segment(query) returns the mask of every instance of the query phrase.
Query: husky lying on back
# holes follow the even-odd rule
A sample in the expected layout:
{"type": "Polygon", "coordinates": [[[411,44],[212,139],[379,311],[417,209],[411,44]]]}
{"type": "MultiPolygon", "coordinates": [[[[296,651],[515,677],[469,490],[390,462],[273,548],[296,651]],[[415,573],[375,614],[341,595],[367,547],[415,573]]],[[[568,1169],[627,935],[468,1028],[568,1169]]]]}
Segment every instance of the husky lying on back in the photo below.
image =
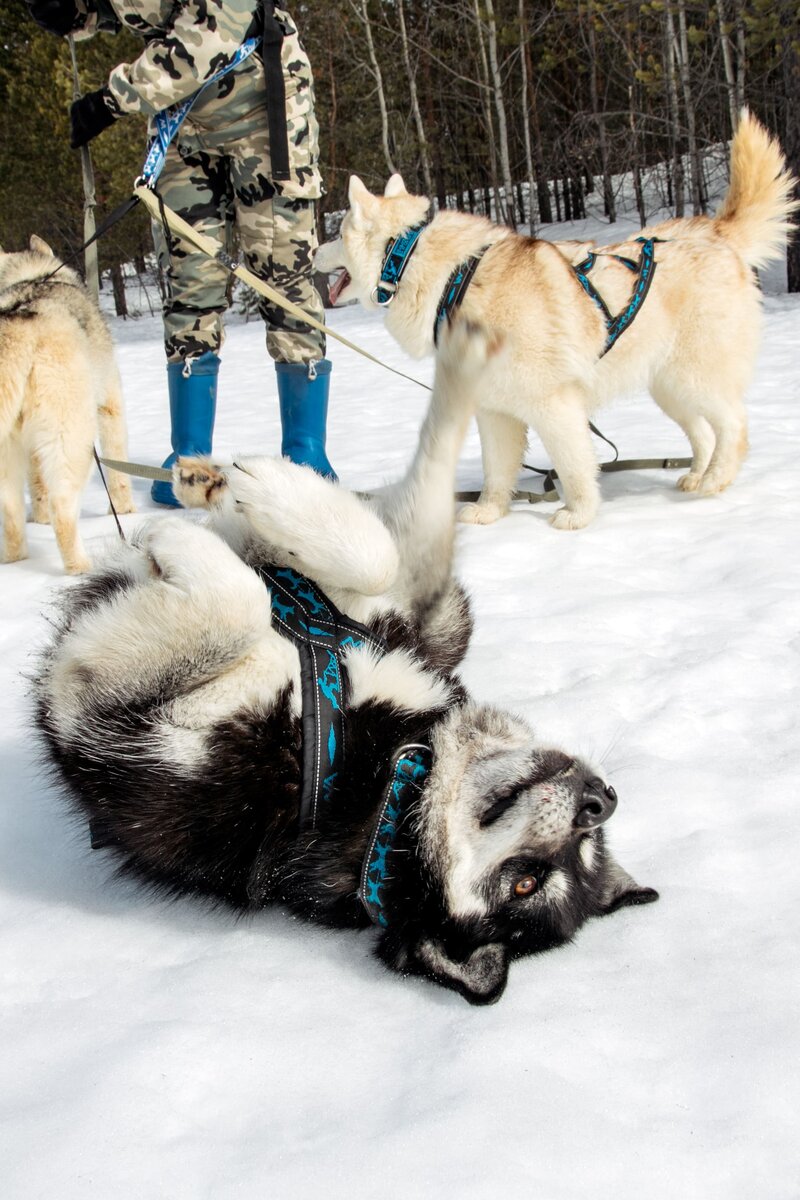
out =
{"type": "Polygon", "coordinates": [[[461,294],[463,316],[502,336],[509,350],[488,380],[478,414],[485,485],[478,503],[463,507],[460,520],[487,525],[507,513],[524,452],[528,426],[535,428],[557,471],[565,503],[550,520],[558,529],[579,529],[595,518],[600,498],[588,419],[598,405],[639,388],[648,388],[659,407],[683,429],[692,447],[692,468],[677,481],[681,491],[715,495],[733,482],[747,448],[747,425],[743,399],[755,364],[761,325],[760,293],[753,269],[781,256],[797,202],[791,198],[795,183],[776,141],[746,112],[733,139],[730,188],[716,216],[666,221],[642,231],[640,238],[605,247],[529,239],[478,216],[443,209],[428,223],[429,198],[408,194],[400,175],[391,176],[383,196],[372,195],[355,175],[350,180],[350,208],[337,239],[320,247],[314,259],[317,271],[342,270],[330,293],[333,301],[357,299],[368,309],[385,306],[387,328],[407,352],[419,357],[433,352],[436,325],[474,265],[474,279],[461,294]],[[418,232],[410,254],[405,248],[418,232]]]}
{"type": "MultiPolygon", "coordinates": [[[[79,498],[91,471],[93,446],[98,430],[104,454],[115,459],[126,459],[126,439],[121,387],[111,338],[102,316],[75,272],[63,266],[43,240],[33,235],[28,251],[0,254],[0,502],[4,524],[4,547],[1,561],[12,562],[26,557],[24,485],[27,468],[30,477],[33,521],[52,524],[66,572],[73,574],[87,570],[90,564],[78,531],[79,498]]],[[[134,512],[129,479],[112,471],[108,477],[110,495],[118,513],[134,512]]]]}
{"type": "Polygon", "coordinates": [[[277,900],[313,920],[337,926],[380,926],[379,955],[395,971],[427,975],[479,1005],[496,1000],[505,988],[509,958],[567,942],[586,918],[657,898],[653,890],[640,888],[609,856],[601,827],[617,806],[615,792],[585,764],[557,750],[542,748],[520,718],[472,702],[453,673],[466,651],[472,625],[466,595],[451,575],[454,473],[462,441],[486,368],[503,351],[463,321],[446,334],[417,454],[405,480],[367,501],[289,461],[250,458],[223,472],[200,460],[180,460],[173,475],[183,504],[212,508],[209,528],[175,516],[146,526],[137,548],[121,547],[112,561],[67,595],[68,613],[39,673],[38,720],[54,764],[91,826],[94,844],[113,847],[126,871],[175,893],[196,893],[250,910],[277,900]],[[288,635],[294,609],[304,603],[303,649],[288,635]]]}

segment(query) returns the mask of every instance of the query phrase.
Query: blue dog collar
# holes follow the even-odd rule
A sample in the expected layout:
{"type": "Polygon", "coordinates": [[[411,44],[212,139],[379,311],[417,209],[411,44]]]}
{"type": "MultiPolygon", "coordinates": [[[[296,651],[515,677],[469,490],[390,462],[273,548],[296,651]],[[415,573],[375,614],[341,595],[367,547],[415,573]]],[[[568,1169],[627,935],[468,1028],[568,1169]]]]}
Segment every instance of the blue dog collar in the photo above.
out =
{"type": "Polygon", "coordinates": [[[386,929],[389,923],[386,910],[384,889],[391,876],[389,859],[394,848],[398,833],[412,797],[422,791],[431,767],[433,755],[429,746],[422,743],[410,743],[401,747],[393,759],[387,790],[376,820],[364,859],[358,896],[372,922],[386,929]]]}
{"type": "Polygon", "coordinates": [[[393,299],[400,281],[420,234],[427,225],[426,221],[407,230],[388,243],[378,284],[373,290],[371,296],[373,302],[386,307],[393,299]]]}

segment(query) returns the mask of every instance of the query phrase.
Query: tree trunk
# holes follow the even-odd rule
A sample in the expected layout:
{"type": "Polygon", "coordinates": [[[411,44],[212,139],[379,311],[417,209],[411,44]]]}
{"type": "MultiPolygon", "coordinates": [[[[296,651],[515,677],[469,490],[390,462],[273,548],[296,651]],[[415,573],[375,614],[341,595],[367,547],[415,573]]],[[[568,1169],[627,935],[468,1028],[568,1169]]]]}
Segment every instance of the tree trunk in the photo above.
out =
{"type": "Polygon", "coordinates": [[[428,148],[424,125],[418,99],[415,74],[412,69],[404,10],[405,0],[397,0],[397,9],[401,35],[401,39],[404,63],[409,87],[409,96],[411,103],[413,117],[416,129],[425,193],[430,199],[433,194],[433,189],[428,148]]]}
{"type": "Polygon", "coordinates": [[[687,128],[687,134],[690,174],[690,183],[693,211],[696,216],[704,211],[701,164],[696,132],[696,117],[691,85],[685,0],[677,0],[679,37],[676,47],[687,128]]]}
{"type": "Polygon", "coordinates": [[[121,264],[115,263],[110,270],[115,308],[116,315],[119,317],[127,318],[128,314],[127,301],[123,274],[121,264]]]}
{"type": "Polygon", "coordinates": [[[536,90],[534,85],[530,45],[530,41],[526,40],[524,47],[524,54],[526,65],[526,74],[528,82],[528,100],[533,139],[532,147],[534,160],[539,218],[542,223],[552,223],[553,218],[549,190],[549,184],[543,156],[536,90]]]}
{"type": "Polygon", "coordinates": [[[664,8],[665,30],[665,69],[672,148],[672,201],[676,218],[683,217],[685,211],[684,176],[679,123],[679,107],[676,77],[675,58],[676,37],[672,10],[670,0],[665,0],[664,8]]]}
{"type": "Polygon", "coordinates": [[[616,221],[616,208],[608,149],[606,128],[603,115],[600,110],[598,80],[598,62],[593,0],[588,0],[586,13],[587,19],[590,62],[589,78],[592,113],[597,130],[603,185],[604,208],[611,224],[616,221]]]}
{"type": "Polygon", "coordinates": [[[385,161],[390,175],[396,173],[397,169],[394,163],[390,149],[389,126],[388,112],[382,75],[375,48],[372,32],[372,27],[367,6],[367,0],[361,0],[357,11],[364,27],[372,74],[375,80],[381,118],[382,144],[385,161]]]}
{"type": "MultiPolygon", "coordinates": [[[[474,0],[473,6],[482,76],[481,100],[489,147],[489,159],[491,171],[491,177],[496,213],[500,220],[499,195],[500,190],[497,169],[496,142],[491,107],[489,97],[491,89],[489,78],[489,67],[483,33],[483,27],[480,13],[479,0],[474,0]]],[[[486,210],[486,217],[493,218],[491,203],[486,210]]],[[[484,194],[488,195],[485,187],[484,194]]]]}
{"type": "MultiPolygon", "coordinates": [[[[783,146],[788,165],[796,177],[800,179],[800,18],[796,3],[791,0],[780,0],[780,15],[785,106],[783,128],[783,146]]],[[[800,293],[800,221],[795,213],[795,236],[789,242],[787,253],[787,286],[790,293],[800,293]]],[[[795,191],[800,200],[800,186],[795,191]]]]}
{"type": "Polygon", "coordinates": [[[733,57],[733,49],[731,41],[727,15],[725,9],[725,0],[717,0],[717,9],[727,96],[732,135],[735,132],[738,124],[739,110],[737,102],[737,88],[733,57]]]}
{"type": "Polygon", "coordinates": [[[493,0],[484,0],[488,21],[488,49],[489,65],[498,124],[499,147],[503,186],[503,202],[502,206],[503,220],[513,228],[516,228],[514,197],[510,164],[508,132],[506,114],[502,91],[502,80],[499,67],[497,48],[497,27],[495,17],[493,0]]]}
{"type": "MultiPolygon", "coordinates": [[[[531,235],[534,236],[536,224],[534,198],[536,188],[531,141],[530,118],[527,99],[529,86],[527,45],[528,41],[525,14],[525,0],[519,0],[518,16],[521,76],[521,107],[523,127],[523,134],[529,194],[529,226],[531,235]]],[[[521,210],[523,223],[525,219],[524,206],[521,210]]]]}

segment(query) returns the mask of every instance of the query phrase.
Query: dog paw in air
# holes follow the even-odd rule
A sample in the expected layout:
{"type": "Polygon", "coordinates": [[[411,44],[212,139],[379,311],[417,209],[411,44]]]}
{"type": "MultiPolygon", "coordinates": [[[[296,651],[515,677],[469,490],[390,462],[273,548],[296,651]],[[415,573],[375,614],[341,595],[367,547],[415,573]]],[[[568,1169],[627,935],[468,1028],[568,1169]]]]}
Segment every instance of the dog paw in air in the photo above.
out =
{"type": "Polygon", "coordinates": [[[221,468],[206,459],[182,457],[177,459],[172,469],[173,489],[176,497],[185,508],[212,508],[222,503],[227,483],[225,475],[221,468]]]}

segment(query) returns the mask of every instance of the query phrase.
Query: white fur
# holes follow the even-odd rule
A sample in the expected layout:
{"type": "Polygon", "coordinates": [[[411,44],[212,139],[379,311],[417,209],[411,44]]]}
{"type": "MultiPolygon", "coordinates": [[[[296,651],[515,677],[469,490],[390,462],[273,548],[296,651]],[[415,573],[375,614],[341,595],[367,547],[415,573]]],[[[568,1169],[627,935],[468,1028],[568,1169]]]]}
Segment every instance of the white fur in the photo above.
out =
{"type": "MultiPolygon", "coordinates": [[[[434,319],[440,297],[452,269],[482,247],[489,246],[463,301],[462,314],[503,337],[509,352],[497,359],[481,398],[479,417],[485,484],[479,501],[462,509],[462,521],[490,524],[508,511],[524,451],[528,425],[536,430],[558,474],[566,505],[551,518],[556,529],[580,529],[594,518],[600,501],[596,460],[587,419],[599,405],[630,391],[649,389],[656,402],[684,431],[692,447],[692,469],[677,481],[681,491],[716,495],[734,480],[747,448],[747,425],[743,401],[757,355],[761,320],[760,294],[751,267],[779,255],[796,203],[791,198],[794,183],[779,148],[755,119],[745,112],[733,141],[731,188],[717,216],[665,222],[642,232],[657,239],[655,253],[657,268],[647,297],[635,320],[605,356],[606,325],[600,310],[581,288],[571,267],[587,254],[587,244],[554,244],[518,237],[478,216],[441,210],[420,235],[392,303],[386,309],[386,327],[410,355],[432,354],[434,319]]],[[[392,176],[383,197],[373,196],[355,175],[350,184],[350,208],[336,242],[319,250],[316,263],[328,271],[344,265],[352,279],[340,293],[341,301],[356,298],[369,309],[388,240],[426,217],[428,199],[407,194],[398,176],[392,176]]],[[[634,275],[615,255],[637,260],[641,247],[633,240],[601,248],[590,278],[612,313],[621,312],[630,301],[634,275]]]]}
{"type": "MultiPolygon", "coordinates": [[[[74,272],[64,268],[57,274],[58,288],[37,292],[31,281],[41,280],[60,265],[48,246],[34,235],[30,251],[0,255],[0,505],[4,526],[2,561],[11,562],[27,557],[24,496],[25,475],[29,477],[33,521],[52,524],[66,572],[73,574],[87,570],[90,564],[78,530],[80,496],[92,466],[92,450],[98,431],[104,455],[118,460],[127,458],[122,395],[111,339],[102,317],[74,272]],[[13,316],[15,302],[26,294],[31,297],[29,318],[13,316]]],[[[114,505],[118,513],[134,512],[129,480],[110,470],[107,480],[114,505]]]]}

